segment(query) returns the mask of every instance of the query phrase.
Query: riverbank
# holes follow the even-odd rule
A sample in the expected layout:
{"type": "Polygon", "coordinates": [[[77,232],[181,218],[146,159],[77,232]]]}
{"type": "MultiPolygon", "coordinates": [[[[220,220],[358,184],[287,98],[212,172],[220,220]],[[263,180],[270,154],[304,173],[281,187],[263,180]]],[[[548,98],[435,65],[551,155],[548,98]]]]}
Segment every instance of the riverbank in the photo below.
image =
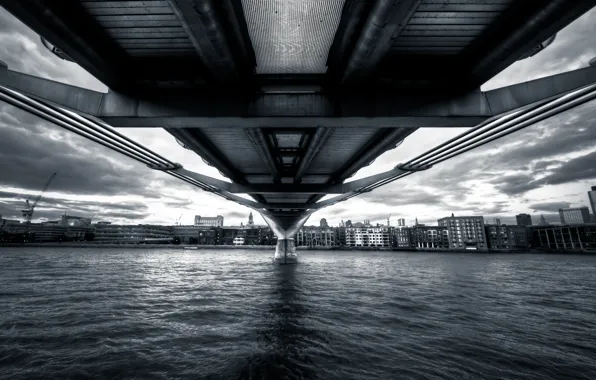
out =
{"type": "MultiPolygon", "coordinates": [[[[244,245],[240,246],[226,245],[188,245],[180,244],[176,245],[172,244],[119,244],[84,242],[49,242],[47,243],[6,243],[0,244],[0,248],[25,248],[29,247],[40,248],[104,248],[127,249],[177,249],[181,250],[185,249],[202,250],[229,250],[233,249],[250,250],[275,250],[276,245],[244,245]]],[[[537,249],[517,250],[499,250],[481,251],[459,250],[439,250],[408,248],[386,247],[318,247],[298,246],[296,249],[300,251],[316,250],[317,251],[358,251],[375,252],[382,251],[405,252],[433,253],[456,254],[493,254],[497,253],[518,254],[584,254],[595,255],[596,251],[558,250],[541,250],[537,249]]]]}

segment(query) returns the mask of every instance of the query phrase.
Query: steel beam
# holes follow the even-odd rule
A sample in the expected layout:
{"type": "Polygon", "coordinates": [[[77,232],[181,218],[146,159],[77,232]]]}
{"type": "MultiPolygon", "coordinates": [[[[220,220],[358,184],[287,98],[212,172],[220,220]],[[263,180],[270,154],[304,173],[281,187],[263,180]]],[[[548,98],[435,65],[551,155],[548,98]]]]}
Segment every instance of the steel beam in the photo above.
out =
{"type": "Polygon", "coordinates": [[[490,79],[553,35],[595,6],[596,0],[547,0],[543,1],[519,1],[507,11],[502,14],[490,27],[463,52],[462,61],[475,63],[469,68],[464,68],[471,78],[468,82],[469,88],[476,88],[490,79]]]}
{"type": "Polygon", "coordinates": [[[370,13],[357,41],[353,51],[348,60],[345,70],[341,76],[340,83],[353,83],[366,78],[371,75],[378,66],[382,59],[392,47],[391,38],[397,38],[415,12],[422,0],[377,0],[370,13]]]}
{"type": "Polygon", "coordinates": [[[87,14],[79,1],[69,0],[50,0],[46,1],[36,0],[0,0],[0,5],[37,33],[64,52],[78,64],[103,83],[114,89],[125,89],[129,86],[131,77],[127,68],[128,57],[124,50],[98,25],[87,14]]]}
{"type": "Polygon", "coordinates": [[[364,97],[358,92],[304,94],[300,93],[240,93],[218,92],[213,89],[206,92],[171,91],[149,92],[139,99],[116,92],[101,93],[13,71],[0,67],[0,84],[40,100],[44,100],[85,115],[98,117],[114,127],[165,127],[172,131],[178,128],[227,127],[256,128],[269,127],[313,128],[318,127],[370,127],[377,128],[472,127],[492,116],[520,108],[526,105],[574,90],[596,82],[596,67],[589,67],[486,92],[472,92],[462,96],[449,98],[431,95],[401,93],[371,92],[364,97]]]}
{"type": "Polygon", "coordinates": [[[317,156],[319,152],[323,147],[328,139],[333,133],[335,129],[331,128],[317,128],[308,146],[306,151],[300,161],[294,178],[294,183],[300,183],[309,166],[313,159],[317,156]]]}
{"type": "Polygon", "coordinates": [[[275,160],[269,148],[269,144],[261,128],[245,128],[244,131],[246,135],[249,139],[253,145],[258,154],[261,158],[267,167],[273,177],[275,183],[280,182],[280,174],[277,167],[275,160]]]}
{"type": "MultiPolygon", "coordinates": [[[[211,0],[167,0],[171,7],[182,23],[197,52],[215,80],[219,82],[226,82],[236,80],[244,73],[254,71],[254,65],[247,67],[248,63],[240,61],[234,51],[241,50],[245,53],[246,47],[239,44],[245,41],[238,39],[230,39],[221,18],[225,14],[237,23],[227,23],[231,26],[238,26],[238,21],[233,17],[236,13],[218,12],[218,6],[226,4],[228,0],[221,0],[219,5],[211,0]]],[[[236,10],[227,8],[227,12],[236,10]]]]}

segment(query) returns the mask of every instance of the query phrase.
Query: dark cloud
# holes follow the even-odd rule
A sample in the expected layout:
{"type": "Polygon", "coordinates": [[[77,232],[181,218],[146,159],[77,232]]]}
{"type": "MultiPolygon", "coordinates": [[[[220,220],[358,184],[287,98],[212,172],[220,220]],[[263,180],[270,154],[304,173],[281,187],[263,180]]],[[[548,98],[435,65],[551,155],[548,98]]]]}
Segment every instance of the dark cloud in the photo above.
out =
{"type": "Polygon", "coordinates": [[[566,208],[570,207],[570,203],[568,202],[564,202],[560,201],[562,202],[551,202],[537,203],[529,205],[528,207],[535,212],[541,211],[544,212],[557,212],[561,208],[566,208]]]}
{"type": "Polygon", "coordinates": [[[545,183],[552,185],[567,183],[587,179],[592,179],[596,178],[596,151],[589,154],[575,158],[570,160],[553,171],[554,172],[543,179],[545,183]]]}

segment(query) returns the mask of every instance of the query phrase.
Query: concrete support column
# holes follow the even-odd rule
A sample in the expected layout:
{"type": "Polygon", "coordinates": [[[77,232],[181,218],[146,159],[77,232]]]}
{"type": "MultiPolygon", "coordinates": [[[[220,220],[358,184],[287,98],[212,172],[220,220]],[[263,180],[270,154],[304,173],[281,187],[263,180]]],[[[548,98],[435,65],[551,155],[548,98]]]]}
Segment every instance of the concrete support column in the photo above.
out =
{"type": "Polygon", "coordinates": [[[274,256],[274,263],[285,264],[297,263],[297,254],[296,250],[295,237],[297,233],[308,219],[310,214],[304,216],[289,223],[286,222],[284,226],[276,220],[269,216],[261,214],[263,218],[275,234],[278,239],[274,256]]]}

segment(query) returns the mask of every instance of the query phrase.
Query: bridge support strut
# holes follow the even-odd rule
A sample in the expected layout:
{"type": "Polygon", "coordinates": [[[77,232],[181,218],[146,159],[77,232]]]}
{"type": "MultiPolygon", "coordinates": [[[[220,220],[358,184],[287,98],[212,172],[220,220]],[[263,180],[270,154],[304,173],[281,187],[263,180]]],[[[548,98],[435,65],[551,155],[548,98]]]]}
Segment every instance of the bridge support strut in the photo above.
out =
{"type": "Polygon", "coordinates": [[[279,220],[273,216],[261,213],[262,216],[271,229],[275,234],[277,238],[277,244],[273,260],[276,264],[292,264],[297,263],[298,257],[296,249],[295,238],[296,233],[299,231],[311,215],[311,213],[303,214],[297,218],[293,218],[290,220],[279,220]]]}

